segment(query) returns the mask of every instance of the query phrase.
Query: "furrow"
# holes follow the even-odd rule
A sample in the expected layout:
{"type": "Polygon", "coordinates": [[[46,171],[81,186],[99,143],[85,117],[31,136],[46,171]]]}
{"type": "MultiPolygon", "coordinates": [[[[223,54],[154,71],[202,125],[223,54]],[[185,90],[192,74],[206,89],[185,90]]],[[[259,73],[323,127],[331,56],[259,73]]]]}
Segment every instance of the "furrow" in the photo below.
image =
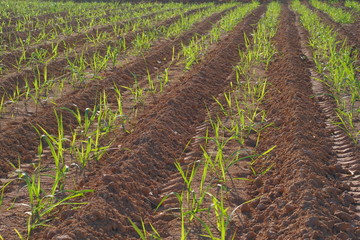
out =
{"type": "Polygon", "coordinates": [[[336,22],[330,18],[330,16],[312,6],[308,1],[304,1],[304,4],[309,8],[318,14],[321,19],[327,24],[331,25],[337,32],[341,34],[344,39],[346,38],[348,42],[348,43],[357,48],[360,49],[360,22],[356,21],[355,23],[347,24],[341,24],[336,22]]]}
{"type": "MultiPolygon", "coordinates": [[[[86,33],[73,35],[57,42],[47,43],[34,47],[29,48],[26,52],[28,58],[39,48],[45,49],[50,53],[53,45],[60,44],[59,49],[63,49],[60,57],[45,64],[40,62],[37,66],[40,71],[42,77],[46,65],[49,80],[50,78],[59,78],[71,72],[67,67],[69,65],[68,61],[72,62],[76,59],[76,55],[83,51],[87,61],[91,58],[93,53],[97,51],[102,53],[106,52],[106,48],[102,45],[96,46],[92,46],[86,38],[86,35],[91,35],[98,31],[101,32],[111,32],[111,26],[107,26],[102,28],[95,28],[86,33]],[[65,46],[75,44],[78,50],[75,55],[65,56],[65,46]]],[[[10,53],[4,56],[3,59],[12,71],[4,76],[1,77],[0,84],[1,84],[0,95],[12,95],[16,88],[25,86],[25,79],[31,84],[36,77],[35,70],[36,70],[35,66],[22,68],[20,72],[14,71],[15,69],[16,62],[21,55],[21,51],[19,51],[14,54],[10,53]]],[[[136,35],[147,29],[143,29],[135,32],[128,32],[124,37],[128,47],[130,43],[136,35]]],[[[176,16],[168,20],[174,20],[164,23],[159,23],[154,26],[156,27],[170,25],[172,22],[177,20],[180,16],[176,16]]],[[[123,26],[139,18],[133,18],[117,24],[123,26]]],[[[161,12],[157,12],[142,16],[144,19],[153,17],[155,14],[159,14],[161,12]]],[[[111,40],[106,43],[111,46],[116,46],[118,40],[111,40]]],[[[191,10],[184,14],[186,15],[191,14],[197,10],[191,10]]]]}
{"type": "Polygon", "coordinates": [[[327,128],[319,105],[313,96],[311,77],[309,70],[312,66],[311,62],[304,55],[300,41],[300,36],[295,23],[299,24],[296,20],[295,14],[290,10],[289,1],[284,1],[279,27],[274,40],[278,53],[268,67],[267,76],[269,86],[264,102],[264,107],[267,113],[267,121],[274,122],[272,126],[263,131],[259,144],[259,151],[266,151],[271,147],[276,146],[269,156],[258,161],[254,167],[273,164],[272,170],[263,175],[259,174],[253,183],[252,189],[252,198],[260,197],[243,210],[239,220],[243,225],[236,231],[246,239],[337,239],[341,237],[356,239],[356,219],[350,206],[353,199],[346,191],[347,186],[336,179],[337,174],[342,170],[346,173],[339,165],[333,166],[334,155],[332,151],[331,134],[327,128]]]}
{"type": "MultiPolygon", "coordinates": [[[[339,164],[348,174],[339,174],[340,178],[336,179],[351,187],[346,192],[352,196],[355,201],[353,202],[355,213],[359,218],[360,216],[360,208],[358,207],[360,204],[360,188],[354,186],[359,186],[360,171],[355,171],[360,169],[360,164],[358,152],[356,151],[356,147],[353,142],[340,126],[333,123],[339,122],[335,109],[336,109],[336,103],[334,103],[333,98],[329,97],[330,92],[324,84],[316,80],[314,80],[323,78],[313,68],[309,68],[312,78],[311,82],[312,84],[312,90],[317,97],[315,98],[319,106],[320,111],[324,113],[326,126],[330,134],[330,141],[332,145],[332,150],[336,158],[336,164],[339,164]]],[[[297,27],[300,34],[303,53],[306,55],[308,59],[312,59],[312,55],[306,44],[307,38],[307,33],[299,24],[299,18],[297,15],[297,27]]],[[[360,227],[360,218],[356,222],[357,227],[360,227]]],[[[320,14],[324,19],[324,14],[320,14]]]]}
{"type": "MultiPolygon", "coordinates": [[[[101,81],[91,82],[86,89],[81,89],[66,96],[58,100],[58,107],[64,107],[73,108],[75,103],[80,109],[92,108],[99,95],[103,90],[112,88],[114,83],[120,86],[126,86],[130,84],[134,81],[134,74],[140,77],[156,71],[163,68],[165,63],[170,61],[174,49],[176,55],[181,47],[181,43],[186,44],[190,41],[191,37],[196,34],[204,34],[211,29],[212,24],[220,19],[229,9],[222,12],[214,14],[207,18],[196,24],[192,28],[173,40],[166,40],[156,45],[143,57],[137,58],[120,68],[115,70],[111,75],[101,81]]],[[[51,131],[57,130],[56,120],[51,106],[45,106],[36,116],[24,118],[23,122],[13,122],[9,123],[8,128],[4,130],[0,137],[0,156],[3,156],[2,168],[0,174],[2,176],[13,169],[5,162],[8,160],[14,163],[18,161],[19,157],[24,161],[29,161],[33,158],[37,145],[37,141],[38,137],[32,126],[40,125],[51,131]]],[[[76,121],[70,113],[63,111],[64,124],[68,131],[76,125],[76,121]]]]}
{"type": "MultiPolygon", "coordinates": [[[[264,5],[256,10],[241,23],[224,39],[220,42],[215,50],[207,54],[202,62],[189,72],[167,93],[141,116],[141,120],[132,134],[121,141],[124,146],[137,146],[131,152],[125,153],[120,150],[114,152],[109,158],[108,163],[98,172],[101,174],[93,177],[104,180],[93,185],[97,192],[91,199],[91,204],[87,205],[75,215],[69,217],[57,228],[48,232],[45,238],[54,239],[65,234],[75,239],[80,236],[104,239],[127,239],[138,236],[125,220],[129,217],[134,221],[140,222],[140,216],[145,219],[152,218],[153,210],[161,198],[160,194],[183,187],[179,182],[179,177],[173,163],[187,144],[190,136],[196,136],[196,129],[201,130],[206,115],[204,103],[209,103],[213,101],[212,96],[216,95],[223,91],[226,79],[231,73],[238,58],[238,53],[234,49],[245,47],[244,32],[249,33],[264,11],[264,5]],[[81,225],[85,232],[74,231],[73,229],[81,225]],[[107,219],[108,226],[96,224],[107,219]],[[74,224],[71,230],[68,226],[70,222],[74,224]],[[132,205],[138,206],[135,210],[132,205]]],[[[163,223],[160,227],[156,226],[163,238],[170,237],[167,233],[171,225],[167,225],[169,221],[176,217],[171,214],[163,214],[157,219],[157,223],[163,223]]],[[[172,199],[169,204],[174,204],[176,200],[172,199]]],[[[91,180],[85,186],[91,184],[91,180]]]]}

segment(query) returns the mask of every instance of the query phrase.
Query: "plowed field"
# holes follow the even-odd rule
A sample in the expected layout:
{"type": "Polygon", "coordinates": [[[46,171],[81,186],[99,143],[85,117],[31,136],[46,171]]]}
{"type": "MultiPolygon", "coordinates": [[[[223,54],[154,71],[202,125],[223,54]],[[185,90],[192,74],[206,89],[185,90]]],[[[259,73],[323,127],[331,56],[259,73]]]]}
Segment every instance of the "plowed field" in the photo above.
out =
{"type": "Polygon", "coordinates": [[[360,3],[349,1],[286,0],[278,1],[216,3],[79,3],[73,2],[0,0],[0,239],[318,239],[360,239],[360,54],[360,3]]]}

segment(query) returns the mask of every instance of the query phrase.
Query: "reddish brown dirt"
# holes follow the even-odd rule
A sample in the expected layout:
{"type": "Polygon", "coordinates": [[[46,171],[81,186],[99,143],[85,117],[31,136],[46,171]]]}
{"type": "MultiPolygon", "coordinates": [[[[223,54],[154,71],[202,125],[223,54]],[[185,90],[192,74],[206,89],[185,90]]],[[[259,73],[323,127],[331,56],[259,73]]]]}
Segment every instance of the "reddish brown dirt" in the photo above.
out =
{"type": "Polygon", "coordinates": [[[350,44],[358,49],[360,49],[360,22],[359,18],[354,22],[356,23],[348,24],[343,24],[337,23],[330,18],[327,14],[311,6],[308,2],[309,1],[304,1],[304,4],[308,7],[314,11],[318,13],[318,14],[325,23],[333,27],[335,31],[339,33],[341,38],[345,39],[346,38],[349,44],[350,44]]]}
{"type": "MultiPolygon", "coordinates": [[[[213,22],[218,21],[226,11],[209,17],[203,21],[199,23],[176,39],[162,42],[152,48],[145,58],[140,58],[136,59],[120,69],[116,70],[116,74],[111,75],[106,79],[96,82],[92,82],[86,89],[82,89],[71,93],[71,97],[65,96],[57,102],[62,106],[73,108],[73,102],[81,109],[93,106],[99,93],[101,93],[102,89],[111,88],[115,81],[119,86],[123,85],[126,86],[133,83],[133,74],[140,76],[145,76],[148,68],[150,74],[157,69],[161,69],[166,61],[170,61],[174,45],[176,55],[181,46],[181,42],[187,43],[195,33],[204,34],[211,28],[213,22]],[[147,69],[142,67],[148,65],[147,69]],[[163,58],[163,62],[158,60],[163,58]]],[[[23,162],[27,162],[31,160],[38,143],[37,142],[38,137],[32,126],[38,124],[45,127],[50,131],[57,128],[51,105],[50,105],[33,117],[24,117],[23,122],[13,121],[7,125],[7,129],[2,132],[0,144],[0,153],[3,157],[4,161],[1,162],[1,169],[0,176],[4,176],[8,172],[12,170],[7,161],[17,163],[19,156],[23,162]]],[[[64,112],[64,123],[69,131],[75,125],[75,119],[68,113],[64,112]]]]}
{"type": "MultiPolygon", "coordinates": [[[[32,53],[39,48],[43,48],[50,52],[53,44],[59,44],[59,48],[60,56],[54,60],[47,63],[47,69],[48,79],[57,78],[69,73],[71,71],[67,68],[68,64],[68,60],[74,61],[76,57],[74,54],[69,55],[67,59],[64,55],[65,46],[76,46],[78,52],[84,51],[84,55],[87,61],[92,58],[94,52],[98,52],[101,54],[105,54],[107,49],[104,44],[99,44],[94,46],[87,41],[86,35],[90,35],[95,34],[96,31],[103,32],[111,32],[112,27],[110,24],[99,28],[97,27],[85,33],[76,34],[61,40],[56,40],[56,42],[41,44],[38,46],[27,50],[27,57],[30,57],[32,53]]],[[[16,87],[25,87],[25,79],[31,83],[35,78],[34,69],[28,67],[28,68],[23,69],[19,72],[11,72],[8,74],[4,75],[0,82],[1,86],[0,91],[0,95],[7,94],[12,94],[16,87]]],[[[18,59],[21,55],[21,51],[19,51],[14,54],[10,53],[5,55],[3,59],[9,69],[14,71],[14,66],[19,59],[18,59]]],[[[150,29],[142,29],[134,32],[132,30],[123,36],[126,42],[126,46],[131,47],[131,42],[137,34],[150,29]]],[[[153,27],[168,26],[180,18],[180,16],[176,16],[158,23],[153,27]]],[[[114,39],[110,40],[105,44],[108,46],[115,46],[118,42],[118,35],[114,39]]],[[[135,20],[134,18],[118,23],[118,26],[121,27],[135,20]]],[[[183,14],[186,16],[192,14],[200,9],[194,9],[183,14]]],[[[43,74],[43,70],[45,65],[44,63],[39,63],[40,72],[43,74]]],[[[159,12],[146,15],[142,18],[150,18],[159,12]]]]}
{"type": "MultiPolygon", "coordinates": [[[[58,16],[64,17],[68,15],[68,12],[58,12],[56,13],[49,13],[40,15],[33,17],[30,18],[30,20],[35,22],[38,21],[43,21],[48,19],[55,18],[58,16]]],[[[24,20],[24,17],[15,17],[11,18],[8,18],[0,19],[0,23],[5,23],[5,25],[8,25],[10,23],[16,23],[17,20],[24,20]]]]}
{"type": "MultiPolygon", "coordinates": [[[[7,219],[7,228],[2,227],[0,230],[1,234],[7,238],[9,236],[14,235],[14,231],[12,229],[19,226],[25,226],[25,221],[23,214],[26,208],[22,207],[21,203],[25,201],[21,199],[16,200],[16,201],[16,207],[19,211],[15,214],[11,212],[7,213],[2,216],[1,215],[2,219],[7,219]],[[9,217],[11,218],[9,221],[9,217]],[[7,229],[6,231],[3,229],[7,229]]],[[[224,13],[216,14],[208,18],[203,23],[196,24],[194,28],[187,32],[185,32],[185,36],[189,36],[189,40],[195,32],[205,34],[207,30],[211,27],[212,23],[216,22],[226,11],[222,12],[224,13]]],[[[165,52],[161,51],[164,47],[170,51],[165,56],[171,55],[172,48],[169,47],[168,44],[176,43],[177,44],[175,48],[177,52],[180,45],[179,39],[169,41],[161,41],[154,49],[159,50],[159,53],[163,54],[165,52]]],[[[131,65],[136,62],[140,61],[144,64],[144,58],[135,59],[132,63],[125,65],[125,68],[131,69],[131,65]]],[[[159,64],[166,64],[167,61],[160,62],[152,60],[149,56],[145,60],[159,64]]],[[[31,171],[31,166],[25,163],[21,169],[28,169],[31,171]]],[[[11,194],[12,190],[13,189],[15,193],[18,190],[12,188],[6,190],[6,194],[11,194]]],[[[151,65],[147,65],[151,73],[154,70],[151,69],[156,69],[156,67],[151,67],[151,65]]],[[[173,21],[170,18],[162,23],[169,23],[173,21]]],[[[31,161],[36,157],[29,155],[29,160],[31,161]]],[[[109,85],[108,87],[112,86],[112,81],[106,81],[109,85]]],[[[148,55],[152,56],[158,56],[150,50],[151,54],[148,55]]],[[[26,232],[22,229],[18,229],[22,234],[26,232]]],[[[37,140],[35,140],[32,144],[36,144],[37,140]]],[[[107,86],[103,84],[102,87],[106,88],[107,86]]],[[[96,98],[96,96],[89,96],[93,98],[96,98]]],[[[19,194],[14,193],[14,197],[19,194]]],[[[35,133],[33,138],[36,139],[35,133]]],[[[141,73],[137,76],[141,77],[141,73]]],[[[17,126],[21,128],[25,126],[23,126],[17,126]]],[[[119,135],[123,135],[120,131],[119,135]]],[[[188,42],[188,39],[183,41],[188,42]]],[[[95,163],[95,168],[98,167],[95,163]]],[[[171,57],[167,58],[171,60],[171,57]]],[[[99,86],[96,83],[95,86],[99,86]]],[[[124,94],[123,97],[127,97],[124,94]]],[[[89,103],[93,105],[93,102],[89,103]]],[[[42,111],[43,114],[46,111],[42,111]]],[[[51,125],[49,128],[53,127],[51,125]]],[[[182,36],[182,38],[186,37],[182,36]]],[[[48,112],[50,115],[52,114],[48,112]]],[[[24,196],[20,197],[23,198],[24,196]]],[[[146,73],[146,71],[143,72],[146,73]]]]}
{"type": "MultiPolygon", "coordinates": [[[[79,52],[86,50],[84,54],[90,55],[95,51],[99,51],[103,52],[107,50],[102,45],[94,46],[88,42],[87,36],[91,36],[99,32],[107,32],[112,35],[112,25],[108,24],[103,26],[97,26],[85,32],[69,36],[61,37],[55,41],[47,42],[26,49],[26,55],[27,59],[31,58],[32,53],[40,49],[46,49],[50,54],[53,46],[58,44],[58,50],[61,56],[47,64],[47,70],[50,78],[56,78],[70,71],[66,67],[68,64],[67,59],[63,56],[67,46],[76,46],[79,52]]],[[[31,82],[34,78],[33,69],[28,67],[23,69],[19,72],[14,71],[16,70],[17,61],[21,58],[22,50],[16,50],[2,56],[2,61],[7,70],[1,80],[1,84],[0,95],[4,93],[12,94],[12,92],[17,86],[22,87],[25,85],[24,78],[31,82]]],[[[145,29],[134,32],[131,32],[123,36],[127,42],[127,46],[129,46],[131,41],[139,32],[146,30],[145,29]]],[[[160,24],[156,24],[156,27],[163,25],[165,26],[170,24],[179,17],[174,17],[165,22],[160,22],[160,24]]],[[[122,27],[137,19],[133,18],[115,24],[119,27],[122,27]]],[[[162,11],[143,15],[142,18],[151,18],[162,11]]],[[[116,39],[109,40],[108,45],[116,45],[118,36],[111,36],[116,39]]],[[[39,62],[39,68],[43,69],[45,64],[39,62]]],[[[187,15],[195,12],[198,10],[192,10],[185,13],[187,15]]],[[[69,60],[74,61],[75,57],[70,54],[69,60]]]]}
{"type": "MultiPolygon", "coordinates": [[[[324,95],[324,97],[318,98],[319,105],[322,111],[327,118],[326,122],[327,128],[331,133],[331,137],[333,144],[332,148],[336,159],[336,163],[342,166],[346,170],[342,173],[338,175],[338,180],[347,185],[348,185],[347,194],[350,194],[353,198],[354,202],[352,206],[351,206],[357,216],[360,217],[360,172],[359,149],[359,144],[355,144],[353,140],[349,137],[348,133],[343,130],[343,126],[334,125],[333,122],[340,122],[340,121],[336,112],[337,104],[331,96],[331,90],[329,90],[327,86],[320,84],[316,81],[314,81],[314,90],[317,95],[324,95]]],[[[359,23],[359,19],[353,24],[339,24],[335,22],[326,14],[320,11],[315,10],[326,24],[328,24],[338,30],[339,35],[338,36],[339,40],[346,39],[348,44],[352,46],[353,50],[359,50],[360,39],[357,33],[359,23]]],[[[312,74],[317,78],[322,78],[320,76],[313,71],[312,74]]],[[[359,122],[358,117],[354,117],[354,122],[359,122]]],[[[355,129],[359,129],[359,125],[355,124],[355,129]]],[[[360,221],[354,227],[359,228],[360,221]]],[[[359,14],[353,13],[356,18],[359,14]]],[[[307,53],[309,58],[311,58],[311,54],[307,53]]],[[[358,61],[354,65],[358,65],[359,61],[358,61]]],[[[345,98],[347,96],[341,96],[345,98]]]]}
{"type": "MultiPolygon", "coordinates": [[[[266,129],[262,136],[258,151],[264,151],[275,145],[276,147],[268,158],[264,159],[261,165],[276,164],[266,175],[258,177],[254,183],[239,187],[245,196],[251,198],[263,195],[260,199],[239,210],[237,216],[231,224],[231,233],[237,233],[238,239],[360,239],[360,230],[355,227],[359,220],[354,213],[353,199],[347,192],[350,188],[340,180],[340,173],[349,173],[336,163],[336,155],[332,148],[331,132],[326,128],[326,116],[322,112],[312,90],[309,68],[313,65],[307,60],[303,60],[299,34],[295,25],[295,16],[285,3],[281,16],[281,21],[278,32],[274,40],[279,53],[267,72],[269,87],[267,96],[263,107],[267,110],[269,122],[274,122],[275,126],[266,129]]],[[[238,60],[237,47],[244,48],[244,31],[248,35],[266,9],[264,5],[256,10],[241,23],[227,36],[196,66],[166,93],[147,107],[141,116],[133,133],[125,136],[119,132],[114,146],[119,147],[95,165],[96,170],[89,175],[81,187],[94,189],[95,193],[83,200],[90,203],[77,211],[67,210],[59,214],[57,219],[51,222],[55,227],[38,230],[33,239],[138,239],[137,235],[129,223],[128,217],[139,224],[141,217],[155,223],[163,238],[174,239],[172,221],[175,217],[170,214],[154,217],[153,211],[160,199],[159,194],[177,172],[173,164],[181,154],[189,139],[197,134],[196,127],[203,123],[206,115],[205,106],[213,103],[213,97],[223,92],[227,85],[228,76],[232,74],[232,68],[238,60]]],[[[59,106],[71,107],[74,102],[82,109],[93,105],[98,92],[111,86],[114,81],[121,85],[127,85],[133,83],[133,74],[145,77],[147,68],[152,74],[157,69],[162,69],[171,57],[174,45],[177,54],[182,42],[186,44],[195,33],[204,34],[210,29],[211,23],[219,20],[222,14],[215,14],[174,40],[161,42],[142,58],[136,59],[122,68],[117,69],[101,82],[92,83],[86,88],[66,96],[58,101],[59,106]]],[[[25,161],[32,160],[38,137],[30,125],[38,123],[49,129],[55,128],[52,108],[48,107],[32,118],[24,118],[24,122],[16,122],[0,135],[0,158],[15,162],[20,153],[25,161]]],[[[69,130],[74,126],[74,119],[64,113],[65,124],[69,130]]],[[[2,162],[0,176],[12,170],[2,162]]],[[[233,196],[234,206],[245,199],[233,196]]]]}
{"type": "Polygon", "coordinates": [[[278,33],[275,38],[277,47],[280,52],[268,69],[268,79],[270,83],[269,91],[265,105],[270,120],[275,123],[276,127],[267,129],[261,140],[260,146],[265,150],[272,146],[277,146],[267,162],[276,164],[272,171],[259,179],[253,187],[253,197],[264,194],[261,199],[251,204],[251,208],[243,212],[242,225],[238,230],[246,239],[355,239],[360,238],[360,233],[355,227],[355,223],[359,220],[351,209],[352,197],[344,192],[349,188],[338,180],[337,172],[343,171],[339,165],[335,165],[334,153],[331,148],[330,132],[325,129],[324,117],[313,97],[310,74],[307,68],[312,65],[300,58],[302,53],[297,30],[295,26],[295,15],[284,6],[278,33]]]}
{"type": "MultiPolygon", "coordinates": [[[[34,17],[30,17],[28,25],[24,26],[29,30],[33,30],[35,25],[39,22],[47,22],[50,20],[61,17],[69,20],[70,21],[81,20],[85,20],[84,17],[86,15],[69,16],[69,12],[59,12],[55,13],[50,13],[41,15],[34,17]]],[[[0,23],[5,22],[10,23],[8,22],[13,23],[4,27],[3,28],[2,34],[15,31],[16,21],[17,20],[23,20],[20,16],[19,18],[7,19],[0,20],[0,23]]],[[[104,17],[109,16],[112,12],[121,10],[125,10],[128,8],[126,7],[122,8],[105,10],[106,14],[105,13],[104,17]]],[[[87,10],[96,10],[96,8],[90,8],[87,10]]],[[[96,20],[98,19],[97,17],[96,20]]]]}
{"type": "MultiPolygon", "coordinates": [[[[264,11],[264,5],[238,25],[234,31],[218,45],[217,49],[207,55],[202,63],[186,74],[178,85],[173,86],[172,90],[148,108],[141,117],[133,133],[123,139],[118,139],[115,145],[121,145],[125,148],[129,147],[132,151],[115,151],[104,161],[105,165],[93,176],[88,179],[84,186],[96,189],[96,194],[89,199],[91,203],[75,214],[61,215],[63,223],[55,229],[49,229],[41,238],[48,239],[55,239],[61,236],[73,239],[85,239],[91,237],[101,239],[128,239],[138,237],[127,220],[127,216],[137,222],[143,217],[150,218],[155,205],[150,199],[157,202],[158,187],[165,183],[176,170],[173,164],[175,160],[184,148],[190,137],[194,134],[195,126],[204,121],[205,111],[204,103],[212,102],[212,96],[218,94],[223,91],[226,78],[232,71],[232,67],[238,60],[237,51],[233,51],[239,46],[244,49],[243,31],[248,34],[264,11]],[[154,197],[150,196],[150,192],[154,193],[154,197]]],[[[167,236],[165,229],[161,229],[163,237],[167,236]]]]}
{"type": "MultiPolygon", "coordinates": [[[[60,33],[61,35],[63,29],[68,26],[71,27],[75,27],[79,24],[84,25],[91,21],[95,21],[96,22],[100,20],[101,19],[110,19],[111,15],[119,14],[119,9],[115,9],[111,11],[112,12],[99,17],[94,18],[90,18],[70,19],[70,21],[65,24],[55,25],[49,25],[45,27],[45,32],[48,33],[53,32],[60,33]]],[[[16,31],[6,32],[2,34],[2,38],[3,44],[10,45],[16,47],[20,47],[21,45],[18,41],[17,39],[21,39],[21,40],[25,41],[30,33],[33,39],[36,38],[42,33],[43,29],[27,29],[24,31],[16,31]]],[[[141,10],[146,10],[146,8],[144,9],[133,9],[127,12],[131,12],[141,10]]],[[[125,11],[128,9],[124,8],[123,10],[125,11]]],[[[111,26],[107,26],[105,27],[111,28],[111,26]]]]}

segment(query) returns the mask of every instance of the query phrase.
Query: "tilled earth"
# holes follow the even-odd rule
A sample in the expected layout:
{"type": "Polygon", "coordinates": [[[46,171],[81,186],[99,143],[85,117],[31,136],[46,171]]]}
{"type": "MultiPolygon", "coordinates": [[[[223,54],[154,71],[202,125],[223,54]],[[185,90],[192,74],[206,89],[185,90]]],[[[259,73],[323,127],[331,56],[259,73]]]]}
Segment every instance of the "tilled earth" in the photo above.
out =
{"type": "MultiPolygon", "coordinates": [[[[313,66],[311,53],[306,44],[307,34],[286,0],[282,4],[279,27],[273,41],[278,51],[265,73],[269,83],[266,96],[262,106],[267,111],[267,121],[274,124],[265,129],[256,148],[256,152],[262,152],[272,147],[277,146],[259,165],[275,165],[264,175],[254,178],[252,182],[237,183],[236,190],[240,197],[229,198],[228,206],[236,206],[247,200],[261,197],[238,210],[230,225],[229,232],[236,233],[236,239],[360,239],[360,191],[359,186],[360,166],[358,149],[339,128],[332,126],[330,120],[335,118],[334,103],[322,93],[328,90],[312,80],[313,66]]],[[[202,154],[198,146],[193,145],[183,152],[190,140],[199,135],[199,131],[206,122],[208,106],[214,103],[213,97],[223,93],[234,75],[234,66],[239,62],[238,49],[245,50],[244,33],[249,37],[266,10],[266,4],[262,4],[237,25],[232,31],[222,37],[190,71],[182,74],[172,73],[179,78],[160,95],[149,100],[137,117],[133,133],[125,134],[120,130],[115,130],[111,151],[95,164],[78,187],[82,189],[93,189],[94,193],[88,195],[82,200],[89,203],[76,210],[63,208],[51,223],[52,227],[37,229],[32,239],[139,239],[128,218],[139,224],[142,219],[151,223],[164,239],[179,239],[179,220],[176,214],[169,212],[154,212],[164,193],[182,191],[183,183],[174,164],[177,159],[185,166],[194,160],[201,158],[202,154]]],[[[211,29],[212,23],[218,21],[226,12],[222,12],[211,16],[173,40],[162,40],[142,56],[112,71],[107,72],[104,80],[90,84],[87,88],[73,92],[57,101],[62,107],[71,107],[73,103],[84,109],[93,103],[98,93],[113,86],[113,82],[123,85],[130,84],[134,74],[145,79],[148,72],[166,68],[174,51],[178,53],[182,42],[187,44],[194,34],[205,34],[211,29]]],[[[0,157],[14,161],[20,153],[24,162],[31,162],[36,151],[38,136],[31,125],[46,125],[48,129],[57,129],[52,107],[44,107],[35,116],[25,117],[20,121],[4,123],[9,127],[0,134],[0,157]]],[[[357,24],[338,27],[341,36],[351,38],[355,47],[359,47],[359,35],[350,29],[356,28],[357,24]]],[[[77,122],[65,110],[63,116],[68,132],[77,122]]],[[[5,160],[1,165],[0,175],[4,177],[12,171],[5,160]]],[[[0,235],[17,225],[9,224],[1,227],[0,235]]],[[[334,24],[322,12],[321,17],[329,24],[334,24]]],[[[251,176],[250,169],[244,169],[244,175],[251,176]]]]}

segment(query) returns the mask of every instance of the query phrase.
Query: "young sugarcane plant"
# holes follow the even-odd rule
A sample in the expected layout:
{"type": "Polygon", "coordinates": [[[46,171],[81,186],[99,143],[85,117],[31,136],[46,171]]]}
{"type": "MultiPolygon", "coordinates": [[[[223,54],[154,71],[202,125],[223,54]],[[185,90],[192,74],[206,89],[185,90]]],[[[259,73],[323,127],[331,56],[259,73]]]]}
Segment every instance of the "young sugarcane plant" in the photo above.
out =
{"type": "MultiPolygon", "coordinates": [[[[72,202],[73,199],[80,197],[84,197],[84,193],[92,192],[92,190],[66,191],[66,195],[60,198],[55,196],[52,192],[47,192],[42,186],[41,182],[42,178],[40,169],[36,168],[32,174],[30,175],[24,172],[21,178],[25,181],[27,188],[28,192],[30,212],[26,212],[29,216],[27,223],[27,237],[29,238],[34,229],[41,226],[48,226],[47,223],[52,220],[48,217],[51,217],[55,209],[59,207],[59,206],[72,204],[75,205],[79,205],[88,204],[85,202],[72,202]]],[[[55,181],[53,185],[56,185],[55,181]]]]}
{"type": "Polygon", "coordinates": [[[0,100],[0,118],[3,118],[5,111],[5,93],[0,100]]]}
{"type": "Polygon", "coordinates": [[[145,224],[142,218],[141,221],[141,230],[130,218],[128,219],[132,226],[135,230],[141,239],[141,240],[145,240],[152,239],[152,240],[159,239],[159,240],[161,239],[160,235],[156,229],[154,228],[152,224],[150,224],[151,230],[152,228],[153,233],[148,233],[148,230],[146,230],[145,224]]]}
{"type": "Polygon", "coordinates": [[[156,93],[156,90],[154,82],[148,69],[147,68],[147,73],[148,87],[148,91],[150,91],[152,93],[156,93]]]}
{"type": "Polygon", "coordinates": [[[115,83],[114,84],[114,90],[116,94],[115,96],[117,101],[117,112],[120,122],[121,126],[124,131],[125,132],[129,133],[129,132],[126,128],[126,123],[128,119],[128,116],[124,114],[123,107],[123,98],[121,92],[121,91],[115,83]]]}
{"type": "Polygon", "coordinates": [[[112,67],[115,68],[117,62],[117,58],[120,52],[120,51],[118,47],[107,46],[107,54],[106,54],[111,61],[112,63],[112,67]]]}
{"type": "Polygon", "coordinates": [[[136,105],[141,104],[143,104],[144,101],[143,90],[140,86],[137,79],[135,77],[135,82],[133,86],[133,87],[122,86],[122,88],[126,89],[126,90],[130,91],[133,97],[133,100],[136,105]]]}
{"type": "MultiPolygon", "coordinates": [[[[18,84],[17,82],[16,87],[12,93],[13,94],[8,94],[7,99],[8,97],[8,102],[14,105],[15,109],[15,114],[18,114],[19,112],[19,108],[18,104],[20,100],[23,95],[24,94],[19,86],[19,82],[18,84]]],[[[4,107],[4,102],[3,105],[4,107]]],[[[3,97],[4,99],[4,96],[3,97]]]]}
{"type": "Polygon", "coordinates": [[[81,86],[84,83],[85,79],[84,77],[86,68],[87,68],[87,63],[85,57],[84,52],[83,52],[79,54],[75,52],[75,57],[71,58],[67,55],[66,56],[67,61],[68,65],[67,68],[70,70],[71,74],[71,81],[70,83],[74,88],[79,82],[81,86]]]}
{"type": "Polygon", "coordinates": [[[34,127],[40,137],[40,142],[41,150],[43,147],[43,141],[49,147],[54,161],[55,169],[54,183],[51,192],[52,196],[63,191],[65,186],[65,181],[66,175],[69,169],[69,168],[65,163],[65,151],[64,142],[69,140],[64,137],[64,128],[63,124],[62,115],[58,115],[57,111],[54,109],[54,115],[57,121],[58,128],[57,137],[53,135],[40,126],[34,127]]]}

